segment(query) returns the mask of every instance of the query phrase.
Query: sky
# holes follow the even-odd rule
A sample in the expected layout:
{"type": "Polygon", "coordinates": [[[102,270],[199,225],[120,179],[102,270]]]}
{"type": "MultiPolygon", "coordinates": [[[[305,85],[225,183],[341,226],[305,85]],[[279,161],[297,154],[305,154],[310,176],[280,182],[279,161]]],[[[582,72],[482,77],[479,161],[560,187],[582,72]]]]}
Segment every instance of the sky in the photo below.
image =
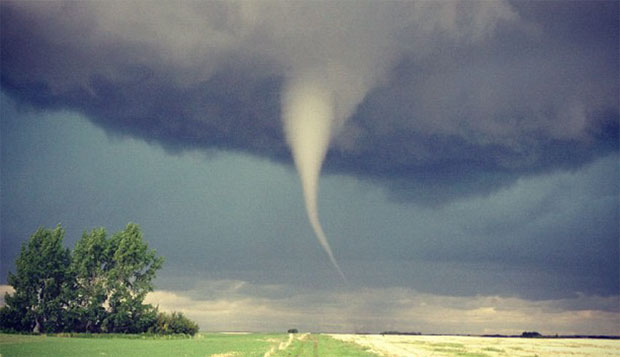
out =
{"type": "Polygon", "coordinates": [[[284,331],[375,332],[394,330],[433,333],[519,333],[533,330],[550,334],[620,334],[619,123],[619,5],[617,1],[319,2],[158,2],[0,2],[0,285],[0,291],[11,291],[6,282],[22,244],[39,227],[65,227],[65,244],[71,248],[85,230],[104,226],[111,235],[132,221],[139,224],[150,247],[167,259],[147,300],[165,310],[182,311],[207,331],[284,331]],[[318,226],[327,235],[324,243],[316,239],[317,226],[311,223],[315,197],[318,226]]]}

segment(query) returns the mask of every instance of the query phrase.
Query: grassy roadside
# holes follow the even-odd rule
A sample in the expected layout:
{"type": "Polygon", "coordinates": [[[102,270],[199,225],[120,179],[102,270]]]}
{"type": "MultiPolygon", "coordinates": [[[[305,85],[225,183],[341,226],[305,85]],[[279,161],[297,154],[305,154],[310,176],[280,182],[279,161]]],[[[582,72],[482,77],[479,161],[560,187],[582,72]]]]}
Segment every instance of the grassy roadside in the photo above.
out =
{"type": "Polygon", "coordinates": [[[237,334],[201,333],[192,338],[180,336],[106,335],[82,335],[70,337],[66,335],[22,335],[0,334],[0,353],[2,357],[41,356],[92,357],[111,356],[166,357],[171,356],[262,357],[268,352],[270,357],[298,356],[303,357],[355,356],[366,357],[377,356],[367,352],[361,347],[355,344],[338,341],[326,335],[299,334],[289,341],[289,334],[237,334]]]}

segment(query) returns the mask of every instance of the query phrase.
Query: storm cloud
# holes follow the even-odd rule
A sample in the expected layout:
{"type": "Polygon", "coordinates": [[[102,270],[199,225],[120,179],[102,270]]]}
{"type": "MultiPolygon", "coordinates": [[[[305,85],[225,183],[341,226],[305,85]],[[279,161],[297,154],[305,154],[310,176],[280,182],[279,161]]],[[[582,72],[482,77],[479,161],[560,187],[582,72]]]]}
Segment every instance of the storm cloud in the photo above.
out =
{"type": "Polygon", "coordinates": [[[551,333],[618,333],[620,290],[619,214],[619,3],[615,1],[259,1],[120,1],[116,2],[0,1],[0,194],[0,284],[5,283],[23,243],[38,226],[66,228],[66,245],[73,246],[83,230],[103,226],[112,234],[131,220],[140,224],[150,245],[167,258],[150,301],[168,310],[182,309],[205,329],[283,330],[292,326],[310,330],[356,331],[421,330],[425,332],[516,333],[531,329],[551,333]],[[295,167],[292,140],[307,127],[285,118],[298,102],[293,87],[304,93],[298,103],[318,103],[329,116],[329,148],[313,157],[313,176],[325,153],[320,195],[310,208],[320,209],[322,226],[347,281],[344,285],[312,236],[295,167]]]}
{"type": "Polygon", "coordinates": [[[618,149],[618,10],[615,2],[523,2],[260,2],[115,2],[5,2],[1,4],[2,86],[11,97],[42,109],[55,108],[79,111],[111,133],[138,137],[176,152],[197,148],[240,151],[286,163],[292,162],[283,132],[280,111],[281,91],[287,79],[300,71],[321,71],[335,94],[337,126],[325,163],[326,172],[356,175],[386,186],[398,199],[436,205],[461,197],[490,193],[515,182],[518,177],[578,167],[618,149]]]}
{"type": "Polygon", "coordinates": [[[555,300],[533,301],[495,296],[459,297],[421,293],[414,290],[401,288],[376,289],[368,288],[344,292],[319,292],[306,289],[291,291],[281,285],[258,286],[242,281],[219,281],[204,282],[201,286],[194,286],[180,294],[167,291],[158,291],[150,294],[146,300],[165,310],[178,310],[192,316],[199,321],[205,330],[221,331],[223,325],[229,332],[245,329],[253,331],[277,330],[279,326],[294,325],[305,331],[317,330],[335,332],[379,332],[387,330],[408,331],[414,328],[425,333],[499,333],[510,334],[535,326],[538,331],[552,331],[563,334],[573,334],[582,331],[595,330],[607,334],[617,333],[617,300],[613,296],[608,298],[580,296],[555,300]],[[265,321],[264,315],[273,316],[265,321]],[[463,321],[469,321],[464,327],[463,321]]]}

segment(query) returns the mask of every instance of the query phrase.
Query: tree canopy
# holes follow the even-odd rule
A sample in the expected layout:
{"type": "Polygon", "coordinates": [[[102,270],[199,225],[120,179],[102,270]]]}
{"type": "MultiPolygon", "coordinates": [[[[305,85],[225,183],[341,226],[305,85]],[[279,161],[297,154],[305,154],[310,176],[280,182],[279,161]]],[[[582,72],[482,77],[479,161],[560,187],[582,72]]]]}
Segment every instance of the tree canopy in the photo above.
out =
{"type": "Polygon", "coordinates": [[[16,274],[9,273],[8,282],[14,287],[15,291],[14,295],[5,294],[6,310],[0,317],[8,316],[17,330],[32,330],[36,332],[56,332],[64,329],[67,322],[64,313],[68,309],[69,302],[65,293],[71,282],[70,274],[68,270],[70,262],[70,251],[63,247],[64,230],[59,226],[54,229],[39,229],[33,234],[28,242],[22,245],[21,252],[16,264],[17,270],[16,274]]]}
{"type": "Polygon", "coordinates": [[[199,330],[197,325],[179,313],[166,314],[158,312],[152,305],[143,303],[146,296],[154,288],[153,283],[157,271],[163,266],[164,258],[157,255],[155,250],[149,249],[137,224],[129,223],[125,228],[109,237],[104,228],[95,228],[89,232],[85,231],[72,252],[63,246],[64,230],[59,226],[54,229],[39,228],[23,245],[16,263],[16,274],[9,273],[8,281],[16,291],[12,294],[5,294],[6,305],[0,309],[0,329],[7,331],[58,332],[62,331],[132,333],[150,332],[157,333],[184,333],[193,334],[199,330]]]}

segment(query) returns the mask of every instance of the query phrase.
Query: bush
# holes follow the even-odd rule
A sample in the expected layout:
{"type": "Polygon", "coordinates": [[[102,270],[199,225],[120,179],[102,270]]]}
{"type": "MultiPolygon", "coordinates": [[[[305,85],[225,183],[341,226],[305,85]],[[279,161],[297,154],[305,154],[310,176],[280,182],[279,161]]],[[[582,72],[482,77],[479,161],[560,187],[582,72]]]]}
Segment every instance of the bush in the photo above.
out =
{"type": "Polygon", "coordinates": [[[294,328],[292,329],[290,329],[287,331],[290,335],[291,333],[294,334],[298,333],[298,329],[294,328]]]}
{"type": "Polygon", "coordinates": [[[160,312],[157,316],[156,322],[149,330],[150,333],[169,335],[167,334],[182,334],[195,335],[199,328],[197,324],[186,317],[180,312],[173,312],[170,314],[164,312],[160,312]]]}

